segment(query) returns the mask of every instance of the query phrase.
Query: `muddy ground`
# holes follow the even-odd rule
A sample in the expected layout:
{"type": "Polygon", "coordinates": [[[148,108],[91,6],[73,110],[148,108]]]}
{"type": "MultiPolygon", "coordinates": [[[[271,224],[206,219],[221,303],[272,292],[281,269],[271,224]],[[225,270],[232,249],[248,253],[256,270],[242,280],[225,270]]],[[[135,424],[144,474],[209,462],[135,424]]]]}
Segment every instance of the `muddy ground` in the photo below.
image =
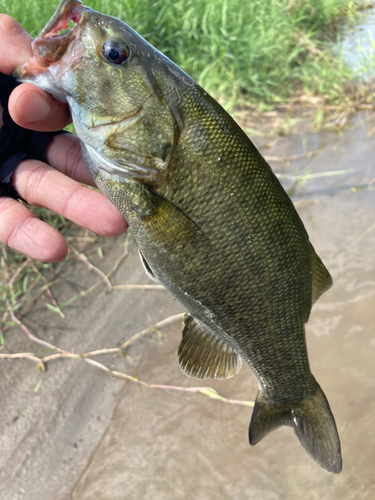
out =
{"type": "MultiPolygon", "coordinates": [[[[334,286],[314,306],[307,328],[307,339],[311,368],[329,400],[340,433],[343,456],[343,472],[339,477],[326,473],[305,453],[290,428],[282,428],[271,434],[255,447],[249,447],[247,434],[252,408],[230,405],[196,394],[150,389],[116,379],[81,360],[61,359],[49,362],[47,373],[39,373],[34,362],[27,360],[1,360],[0,413],[0,500],[121,500],[157,499],[257,500],[372,499],[375,495],[375,180],[373,123],[364,112],[353,116],[342,132],[292,134],[282,137],[254,138],[263,154],[274,158],[270,162],[275,172],[283,174],[282,182],[289,191],[306,226],[313,244],[334,278],[334,286]],[[340,175],[301,178],[305,173],[323,174],[329,171],[341,171],[340,175]],[[317,150],[316,155],[290,160],[286,158],[317,150]]],[[[119,346],[134,334],[171,315],[182,311],[181,307],[165,290],[124,290],[108,293],[104,284],[93,293],[76,301],[65,309],[65,320],[47,309],[43,297],[23,320],[33,334],[68,351],[78,353],[119,346]]],[[[132,347],[127,358],[106,355],[97,359],[111,368],[130,374],[150,383],[188,387],[209,385],[186,378],[177,365],[176,355],[182,328],[177,324],[162,335],[150,335],[132,347]]],[[[62,302],[99,280],[82,262],[71,260],[60,269],[53,293],[62,302]]],[[[256,378],[245,365],[239,374],[231,380],[209,384],[226,398],[253,401],[257,391],[256,378]]],[[[150,284],[141,267],[135,245],[130,242],[128,255],[112,279],[112,284],[150,284]]],[[[47,356],[45,348],[32,343],[18,326],[6,334],[4,352],[31,352],[41,356],[47,356]]],[[[94,257],[94,263],[106,273],[124,250],[124,237],[104,241],[104,260],[94,257]]]]}

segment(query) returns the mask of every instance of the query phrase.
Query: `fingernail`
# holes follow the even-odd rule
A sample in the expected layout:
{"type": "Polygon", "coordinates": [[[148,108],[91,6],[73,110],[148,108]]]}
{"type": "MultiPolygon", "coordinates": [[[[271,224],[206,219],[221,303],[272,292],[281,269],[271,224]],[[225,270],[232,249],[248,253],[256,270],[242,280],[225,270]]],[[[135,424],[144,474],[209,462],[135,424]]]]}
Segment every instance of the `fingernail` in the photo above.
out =
{"type": "Polygon", "coordinates": [[[43,121],[47,117],[51,110],[48,102],[46,98],[39,94],[34,91],[29,91],[24,94],[18,99],[16,107],[17,113],[22,122],[29,125],[35,124],[43,121]]]}

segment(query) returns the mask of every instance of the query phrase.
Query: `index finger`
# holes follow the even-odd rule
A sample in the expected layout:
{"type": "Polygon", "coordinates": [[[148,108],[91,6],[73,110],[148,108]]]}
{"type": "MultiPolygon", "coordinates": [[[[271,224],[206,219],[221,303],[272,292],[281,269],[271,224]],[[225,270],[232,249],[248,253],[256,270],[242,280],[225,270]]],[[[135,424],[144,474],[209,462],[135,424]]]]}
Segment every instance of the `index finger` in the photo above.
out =
{"type": "MultiPolygon", "coordinates": [[[[41,131],[59,130],[70,122],[68,107],[64,104],[56,101],[48,94],[38,88],[28,84],[23,84],[15,89],[12,93],[9,102],[9,110],[14,121],[23,127],[41,131]],[[35,107],[37,98],[45,96],[49,109],[48,115],[42,121],[33,124],[24,122],[27,116],[27,108],[30,108],[32,114],[36,114],[35,107]]],[[[10,75],[17,65],[25,63],[32,55],[32,50],[31,46],[32,38],[21,25],[8,15],[0,14],[0,72],[10,75]]],[[[61,172],[80,182],[91,185],[95,185],[83,161],[78,138],[67,134],[56,135],[51,141],[46,151],[46,159],[49,164],[61,172]]],[[[0,105],[0,127],[2,120],[2,109],[0,105]]]]}
{"type": "MultiPolygon", "coordinates": [[[[12,92],[9,102],[9,110],[12,117],[15,122],[22,127],[39,131],[57,131],[66,126],[71,120],[68,105],[58,102],[45,92],[34,86],[25,84],[18,87],[12,92]]],[[[33,54],[31,45],[32,37],[26,32],[22,26],[11,17],[4,14],[0,14],[0,72],[10,76],[16,67],[25,63],[33,54]]]]}

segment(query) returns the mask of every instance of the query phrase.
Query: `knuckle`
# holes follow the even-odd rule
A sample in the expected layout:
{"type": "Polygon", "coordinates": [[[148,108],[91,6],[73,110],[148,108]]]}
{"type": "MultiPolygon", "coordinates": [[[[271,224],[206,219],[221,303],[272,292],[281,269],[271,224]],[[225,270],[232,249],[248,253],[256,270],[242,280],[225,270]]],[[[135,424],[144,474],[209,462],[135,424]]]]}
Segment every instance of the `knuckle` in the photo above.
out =
{"type": "Polygon", "coordinates": [[[38,164],[28,171],[23,181],[23,185],[20,190],[23,196],[28,203],[38,205],[37,200],[41,197],[37,194],[43,190],[42,185],[46,175],[48,169],[45,165],[38,161],[38,164]]]}
{"type": "Polygon", "coordinates": [[[15,202],[12,198],[4,197],[0,197],[0,211],[1,229],[4,230],[5,228],[4,235],[7,231],[7,230],[11,224],[10,224],[16,217],[15,202]]]}
{"type": "Polygon", "coordinates": [[[66,198],[62,212],[64,216],[70,219],[74,218],[74,217],[79,210],[80,205],[83,201],[85,194],[85,188],[81,185],[78,184],[70,193],[68,197],[66,198]]]}
{"type": "Polygon", "coordinates": [[[65,168],[68,176],[72,178],[76,178],[83,165],[83,161],[81,153],[81,146],[79,141],[74,141],[70,146],[67,152],[65,159],[65,168]]]}
{"type": "Polygon", "coordinates": [[[17,223],[14,226],[8,236],[6,245],[7,244],[11,247],[15,247],[16,245],[17,240],[19,240],[22,232],[23,232],[28,224],[34,217],[31,213],[29,215],[25,217],[17,223]]]}
{"type": "Polygon", "coordinates": [[[1,223],[0,236],[0,240],[7,245],[12,247],[19,237],[19,235],[31,219],[34,218],[33,214],[24,207],[14,200],[10,198],[1,198],[0,207],[0,219],[1,223]]]}

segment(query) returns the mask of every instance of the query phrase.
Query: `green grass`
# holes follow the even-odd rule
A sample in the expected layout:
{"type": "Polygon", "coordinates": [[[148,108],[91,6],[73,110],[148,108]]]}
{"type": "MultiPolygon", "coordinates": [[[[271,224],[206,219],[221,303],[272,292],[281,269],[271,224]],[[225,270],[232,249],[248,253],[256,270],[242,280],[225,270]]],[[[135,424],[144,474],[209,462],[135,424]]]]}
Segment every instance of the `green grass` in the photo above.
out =
{"type": "MultiPolygon", "coordinates": [[[[324,95],[326,101],[332,103],[341,99],[346,90],[346,84],[357,76],[338,58],[333,57],[331,51],[332,43],[323,42],[324,34],[334,35],[335,23],[340,16],[351,14],[369,2],[358,0],[121,0],[87,0],[87,4],[91,7],[124,20],[201,84],[212,95],[227,104],[241,102],[266,107],[289,101],[297,91],[302,91],[307,95],[324,95]]],[[[1,11],[12,15],[34,36],[38,33],[54,11],[57,3],[44,0],[0,0],[1,11]]]]}
{"type": "MultiPolygon", "coordinates": [[[[38,296],[48,290],[46,283],[51,280],[53,269],[53,265],[49,263],[44,263],[36,261],[17,252],[3,244],[0,244],[0,335],[2,330],[12,323],[7,312],[9,307],[14,311],[19,311],[26,308],[29,303],[34,301],[38,296]]],[[[62,216],[44,208],[37,207],[33,207],[32,211],[38,217],[48,223],[56,229],[61,232],[67,228],[69,224],[62,216]]],[[[0,337],[0,348],[2,344],[0,337]]]]}

